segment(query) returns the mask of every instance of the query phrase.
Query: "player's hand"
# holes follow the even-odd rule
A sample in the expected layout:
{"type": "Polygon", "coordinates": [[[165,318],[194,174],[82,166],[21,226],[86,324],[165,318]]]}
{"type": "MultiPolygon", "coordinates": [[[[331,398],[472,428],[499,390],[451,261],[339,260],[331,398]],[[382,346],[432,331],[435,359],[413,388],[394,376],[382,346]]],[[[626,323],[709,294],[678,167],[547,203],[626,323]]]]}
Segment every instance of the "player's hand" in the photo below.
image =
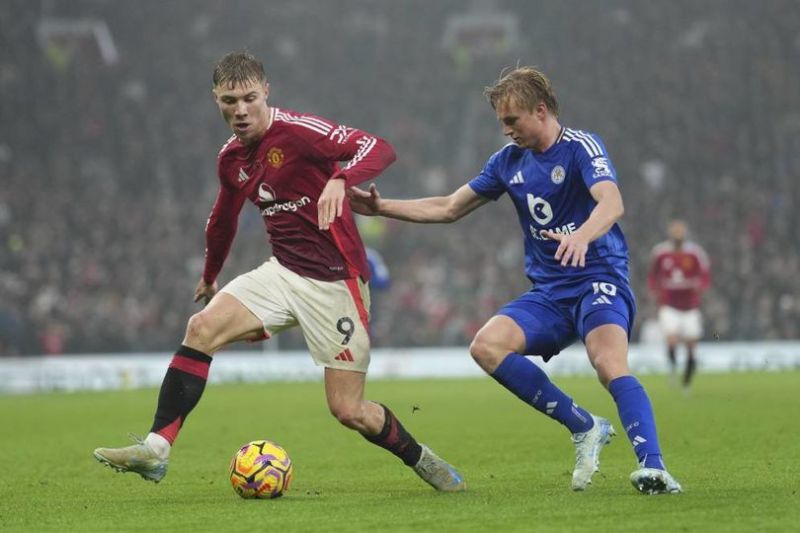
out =
{"type": "Polygon", "coordinates": [[[548,238],[559,242],[558,248],[554,256],[555,259],[560,261],[562,266],[585,267],[585,259],[589,243],[589,239],[584,237],[578,232],[570,234],[562,234],[547,230],[541,233],[548,238]]]}
{"type": "Polygon", "coordinates": [[[369,190],[365,191],[356,187],[350,187],[347,192],[352,210],[359,214],[369,216],[374,216],[379,214],[381,197],[374,183],[369,185],[369,190]]]}
{"type": "Polygon", "coordinates": [[[339,178],[335,178],[328,181],[319,198],[318,203],[318,225],[320,230],[328,230],[330,226],[336,218],[342,215],[344,198],[345,198],[345,179],[339,178]]]}
{"type": "Polygon", "coordinates": [[[194,302],[198,302],[202,299],[204,304],[206,306],[218,291],[218,286],[216,281],[210,284],[208,284],[201,278],[198,283],[194,293],[194,302]]]}

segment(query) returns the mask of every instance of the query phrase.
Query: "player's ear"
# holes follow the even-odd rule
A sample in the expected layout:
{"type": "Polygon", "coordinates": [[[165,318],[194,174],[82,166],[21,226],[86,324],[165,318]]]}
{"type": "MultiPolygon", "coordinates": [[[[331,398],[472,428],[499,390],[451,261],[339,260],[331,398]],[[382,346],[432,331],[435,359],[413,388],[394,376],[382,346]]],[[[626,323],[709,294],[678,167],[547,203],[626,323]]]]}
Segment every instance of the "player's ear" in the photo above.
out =
{"type": "Polygon", "coordinates": [[[264,97],[265,101],[267,100],[269,96],[269,92],[270,86],[268,82],[264,82],[263,86],[265,95],[264,97]]]}

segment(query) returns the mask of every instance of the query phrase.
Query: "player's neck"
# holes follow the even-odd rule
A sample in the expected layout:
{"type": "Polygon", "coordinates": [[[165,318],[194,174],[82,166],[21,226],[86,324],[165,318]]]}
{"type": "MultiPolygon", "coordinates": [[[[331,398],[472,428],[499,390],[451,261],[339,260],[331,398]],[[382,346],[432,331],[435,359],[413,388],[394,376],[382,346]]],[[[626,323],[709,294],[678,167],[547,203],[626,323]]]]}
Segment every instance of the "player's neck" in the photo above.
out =
{"type": "Polygon", "coordinates": [[[545,129],[545,133],[534,148],[534,151],[541,153],[546,151],[554,145],[558,139],[561,133],[562,127],[556,119],[554,119],[547,122],[545,129]]]}
{"type": "Polygon", "coordinates": [[[261,131],[256,135],[253,138],[250,142],[244,143],[248,148],[254,148],[260,145],[261,141],[263,140],[272,124],[273,120],[273,111],[271,107],[267,106],[267,118],[265,126],[263,127],[263,131],[261,131]]]}

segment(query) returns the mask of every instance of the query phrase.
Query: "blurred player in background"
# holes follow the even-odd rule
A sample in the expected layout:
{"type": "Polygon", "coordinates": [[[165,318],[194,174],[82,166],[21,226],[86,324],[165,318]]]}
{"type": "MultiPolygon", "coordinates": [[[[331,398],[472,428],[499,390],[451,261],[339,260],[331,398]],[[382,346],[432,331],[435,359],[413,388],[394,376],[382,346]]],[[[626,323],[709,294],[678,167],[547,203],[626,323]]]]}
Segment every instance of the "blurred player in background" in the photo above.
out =
{"type": "Polygon", "coordinates": [[[391,285],[391,275],[383,257],[377,250],[371,247],[366,247],[365,250],[370,273],[370,289],[382,291],[389,289],[391,285]]]}
{"type": "Polygon", "coordinates": [[[170,450],[182,426],[203,393],[213,355],[231,342],[262,340],[299,324],[315,363],[325,367],[324,380],[329,411],[346,427],[356,430],[369,441],[393,453],[438,491],[461,491],[466,486],[457,472],[428,448],[418,443],[385,405],[364,400],[365,378],[370,359],[368,267],[365,251],[348,202],[344,202],[346,188],[376,177],[396,159],[391,145],[371,134],[311,115],[292,112],[267,105],[269,89],[261,62],[247,53],[231,53],[222,58],[213,72],[213,93],[221,114],[234,133],[218,154],[219,191],[206,227],[206,253],[204,271],[195,291],[195,301],[204,300],[207,306],[189,319],[184,340],[173,357],[162,384],[152,427],[145,439],[130,447],[96,449],[94,457],[118,470],[135,472],[156,483],[165,476],[170,450]],[[236,233],[239,213],[248,199],[262,214],[275,256],[252,271],[237,277],[218,292],[216,281],[236,233]],[[339,161],[350,161],[341,169],[339,161]]]}
{"type": "MultiPolygon", "coordinates": [[[[624,211],[614,168],[598,135],[562,127],[558,120],[558,104],[549,80],[535,68],[519,67],[485,90],[504,132],[513,141],[492,156],[478,176],[448,196],[405,200],[382,199],[373,183],[368,192],[354,187],[348,191],[355,212],[423,223],[452,222],[506,193],[511,197],[523,231],[526,256],[526,272],[534,287],[501,309],[478,332],[469,349],[478,364],[497,381],[531,406],[563,424],[571,433],[576,449],[576,464],[572,478],[572,489],[584,491],[599,466],[599,453],[615,432],[608,420],[589,413],[553,384],[544,372],[524,355],[540,355],[546,361],[580,338],[585,343],[589,359],[616,402],[621,421],[635,450],[639,466],[629,477],[636,489],[646,494],[680,492],[681,488],[664,467],[650,400],[640,383],[630,372],[627,359],[629,337],[635,314],[635,300],[628,281],[628,248],[617,221],[624,211]]],[[[480,234],[472,245],[480,246],[480,234]]]]}
{"type": "Polygon", "coordinates": [[[709,261],[706,252],[697,244],[687,240],[688,227],[684,221],[674,220],[667,226],[668,240],[653,247],[651,263],[648,274],[648,287],[658,303],[658,321],[667,342],[668,358],[672,377],[676,375],[677,369],[676,350],[681,341],[686,345],[687,357],[683,380],[684,391],[689,389],[696,367],[696,343],[702,336],[702,319],[700,308],[702,295],[710,287],[711,279],[709,261]]]}

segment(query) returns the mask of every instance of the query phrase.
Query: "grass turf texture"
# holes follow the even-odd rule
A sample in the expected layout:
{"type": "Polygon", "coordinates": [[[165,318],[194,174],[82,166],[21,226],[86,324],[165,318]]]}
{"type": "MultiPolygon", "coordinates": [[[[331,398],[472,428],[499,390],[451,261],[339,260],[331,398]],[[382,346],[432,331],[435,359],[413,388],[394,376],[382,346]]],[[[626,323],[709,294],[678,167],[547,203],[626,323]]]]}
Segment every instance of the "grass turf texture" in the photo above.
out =
{"type": "Polygon", "coordinates": [[[414,435],[458,467],[468,482],[466,494],[437,494],[394,457],[342,427],[328,414],[321,383],[210,386],[179,437],[166,479],[157,486],[132,473],[118,474],[96,462],[91,453],[95,447],[125,445],[128,430],[147,431],[156,400],[157,390],[0,397],[0,531],[220,531],[243,530],[272,531],[597,531],[629,530],[690,531],[794,531],[800,518],[800,446],[797,429],[799,372],[763,374],[700,375],[690,398],[668,386],[663,375],[643,378],[654,403],[667,465],[684,487],[683,495],[648,497],[635,492],[627,478],[636,465],[610,397],[592,378],[561,378],[556,381],[583,406],[612,420],[619,434],[603,453],[601,470],[585,493],[573,493],[569,488],[574,449],[564,428],[523,404],[491,380],[385,381],[368,384],[368,397],[387,403],[414,435]],[[287,496],[273,501],[244,501],[231,490],[227,470],[230,459],[240,445],[263,437],[283,444],[295,462],[295,481],[287,496]]]}

